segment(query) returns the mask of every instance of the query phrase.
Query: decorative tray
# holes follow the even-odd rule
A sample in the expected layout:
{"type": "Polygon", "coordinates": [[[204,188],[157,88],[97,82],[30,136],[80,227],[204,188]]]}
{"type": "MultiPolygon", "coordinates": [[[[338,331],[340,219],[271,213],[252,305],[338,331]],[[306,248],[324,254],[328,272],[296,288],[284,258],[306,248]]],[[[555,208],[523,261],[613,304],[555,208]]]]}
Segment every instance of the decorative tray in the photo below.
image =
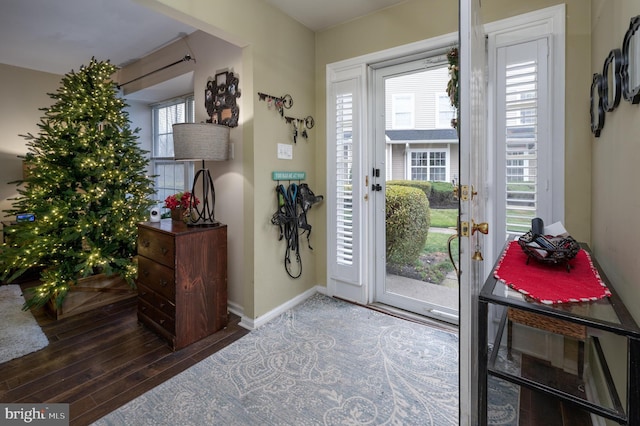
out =
{"type": "MultiPolygon", "coordinates": [[[[527,254],[527,265],[532,257],[539,262],[547,264],[560,264],[565,263],[574,258],[580,250],[580,246],[576,240],[569,236],[551,236],[535,235],[530,231],[518,238],[518,242],[523,251],[527,254]]],[[[567,270],[570,271],[570,266],[567,262],[567,270]]]]}

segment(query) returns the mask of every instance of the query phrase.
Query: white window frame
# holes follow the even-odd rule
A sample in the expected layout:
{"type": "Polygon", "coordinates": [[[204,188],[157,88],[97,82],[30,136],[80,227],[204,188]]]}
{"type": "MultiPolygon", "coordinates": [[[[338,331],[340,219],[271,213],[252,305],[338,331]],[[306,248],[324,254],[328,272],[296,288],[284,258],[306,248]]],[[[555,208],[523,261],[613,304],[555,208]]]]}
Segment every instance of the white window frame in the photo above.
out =
{"type": "Polygon", "coordinates": [[[455,111],[454,107],[450,104],[450,98],[446,92],[447,91],[437,92],[435,94],[435,126],[436,129],[451,128],[451,121],[455,116],[455,111]],[[452,115],[444,121],[442,119],[442,114],[445,113],[452,115]],[[442,103],[442,99],[446,99],[444,104],[448,107],[441,108],[442,103]]]}
{"type": "MultiPolygon", "coordinates": [[[[174,193],[191,190],[190,186],[194,175],[194,162],[183,162],[177,163],[172,156],[166,155],[158,155],[159,133],[158,134],[157,111],[160,109],[183,103],[185,104],[185,122],[195,122],[194,101],[194,96],[191,94],[168,100],[150,105],[152,121],[152,145],[150,155],[150,164],[154,178],[154,182],[156,189],[157,205],[161,208],[164,204],[164,198],[170,193],[174,193]],[[174,186],[168,191],[159,192],[159,176],[162,174],[158,171],[159,166],[165,166],[172,164],[182,166],[184,175],[183,180],[184,184],[183,187],[174,186]]],[[[168,188],[165,184],[162,188],[168,188]]]]}
{"type": "MultiPolygon", "coordinates": [[[[450,182],[450,151],[448,147],[445,148],[417,148],[409,149],[407,153],[406,172],[406,180],[412,180],[412,158],[414,153],[425,153],[429,154],[429,161],[432,154],[437,153],[445,153],[445,177],[444,182],[450,182]]],[[[430,177],[431,166],[427,164],[427,175],[430,177]]],[[[430,178],[426,181],[433,181],[430,178]]]]}
{"type": "MultiPolygon", "coordinates": [[[[371,182],[366,182],[370,177],[373,155],[367,134],[375,132],[376,120],[366,108],[368,104],[367,89],[373,80],[370,65],[396,61],[405,62],[410,56],[423,56],[425,52],[432,52],[439,49],[443,53],[458,41],[458,33],[451,33],[379,52],[327,65],[326,71],[327,115],[327,158],[331,158],[335,153],[335,120],[330,119],[336,115],[332,105],[335,95],[336,85],[346,81],[352,81],[356,88],[354,100],[364,107],[359,107],[359,137],[353,140],[354,148],[357,152],[358,163],[353,172],[354,180],[354,204],[359,207],[358,216],[353,216],[359,227],[358,249],[362,253],[375,253],[375,247],[381,244],[366,236],[374,234],[373,224],[370,219],[374,208],[373,203],[368,203],[371,182]]],[[[327,286],[328,294],[361,303],[369,303],[373,301],[373,290],[370,286],[369,278],[373,276],[376,260],[371,261],[364,256],[360,256],[356,282],[353,282],[353,276],[349,272],[338,269],[335,264],[335,218],[327,214],[327,261],[328,267],[327,286]]],[[[335,162],[327,161],[327,211],[333,211],[336,205],[334,192],[335,184],[335,162]]],[[[375,166],[381,169],[386,167],[384,159],[379,159],[375,166]]]]}
{"type": "Polygon", "coordinates": [[[415,93],[397,93],[392,95],[392,129],[415,129],[415,93]],[[408,124],[405,124],[397,119],[398,114],[409,114],[408,124]],[[407,110],[400,107],[407,105],[407,110]]]}
{"type": "MultiPolygon", "coordinates": [[[[549,123],[545,137],[553,141],[548,159],[539,161],[548,161],[543,185],[548,186],[550,205],[546,207],[550,216],[545,218],[545,223],[564,222],[565,206],[564,202],[565,182],[564,174],[565,150],[565,18],[565,5],[561,4],[521,15],[485,24],[485,31],[487,35],[489,73],[488,74],[488,141],[495,140],[499,129],[496,120],[496,87],[495,83],[497,52],[498,47],[538,39],[545,36],[549,39],[548,52],[548,97],[550,106],[546,112],[549,123]]],[[[487,190],[493,191],[495,202],[487,204],[487,219],[495,226],[499,212],[497,206],[501,194],[497,194],[496,175],[489,172],[487,176],[487,190]]],[[[491,262],[498,256],[504,244],[504,234],[494,231],[486,242],[487,259],[491,262]]],[[[496,146],[489,143],[487,155],[488,170],[496,171],[496,146]]]]}

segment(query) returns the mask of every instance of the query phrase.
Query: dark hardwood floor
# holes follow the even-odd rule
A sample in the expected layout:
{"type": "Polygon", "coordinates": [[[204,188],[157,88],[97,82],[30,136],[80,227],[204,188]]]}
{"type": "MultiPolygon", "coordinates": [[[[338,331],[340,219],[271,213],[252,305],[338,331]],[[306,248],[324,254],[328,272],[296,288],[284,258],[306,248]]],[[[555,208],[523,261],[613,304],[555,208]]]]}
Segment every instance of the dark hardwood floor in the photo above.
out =
{"type": "MultiPolygon", "coordinates": [[[[114,410],[197,363],[245,335],[249,332],[238,325],[240,318],[232,313],[226,328],[181,350],[172,352],[165,341],[137,321],[137,300],[133,298],[78,315],[56,321],[42,309],[32,312],[51,343],[46,348],[31,354],[0,364],[0,403],[70,403],[70,425],[88,425],[114,410]]],[[[520,425],[582,425],[591,424],[589,417],[575,408],[561,405],[554,401],[524,389],[521,395],[520,425]]],[[[530,362],[528,368],[542,368],[538,363],[530,362]]],[[[557,380],[569,380],[566,375],[560,375],[557,380]]],[[[23,289],[33,283],[25,283],[23,289]]]]}
{"type": "MultiPolygon", "coordinates": [[[[551,426],[587,426],[592,424],[589,413],[570,404],[562,402],[554,397],[530,390],[522,387],[520,391],[520,411],[519,426],[536,426],[540,425],[551,426]]],[[[534,380],[540,376],[547,377],[550,382],[575,395],[584,398],[584,382],[575,375],[567,373],[561,369],[554,367],[548,362],[526,355],[522,355],[522,376],[534,380]]]]}
{"type": "MultiPolygon", "coordinates": [[[[87,425],[195,364],[247,334],[247,330],[238,325],[240,318],[232,313],[226,328],[179,351],[172,352],[166,342],[137,321],[137,302],[135,298],[106,306],[92,311],[56,321],[43,310],[32,311],[50,343],[46,348],[31,354],[0,364],[0,403],[70,403],[70,425],[87,425]]],[[[21,285],[24,289],[29,283],[21,285]]]]}

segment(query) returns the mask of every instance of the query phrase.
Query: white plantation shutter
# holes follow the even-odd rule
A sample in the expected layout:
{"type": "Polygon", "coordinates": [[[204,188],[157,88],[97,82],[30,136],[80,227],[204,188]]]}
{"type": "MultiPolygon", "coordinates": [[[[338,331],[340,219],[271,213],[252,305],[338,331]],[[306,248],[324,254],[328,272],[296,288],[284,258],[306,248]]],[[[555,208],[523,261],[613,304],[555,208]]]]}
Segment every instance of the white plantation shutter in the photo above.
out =
{"type": "Polygon", "coordinates": [[[335,151],[336,171],[336,243],[336,262],[341,265],[349,266],[353,265],[353,246],[354,229],[353,206],[353,179],[352,175],[353,161],[353,144],[352,140],[353,130],[353,93],[341,93],[336,95],[336,147],[335,151]]]}
{"type": "MultiPolygon", "coordinates": [[[[332,83],[328,103],[328,112],[329,116],[327,157],[329,165],[328,188],[328,260],[331,280],[339,287],[345,284],[361,286],[361,231],[362,223],[361,190],[362,180],[361,163],[359,158],[361,142],[361,125],[358,78],[356,79],[332,83]]],[[[338,289],[337,293],[349,298],[357,298],[356,296],[350,297],[338,289]]]]}
{"type": "Polygon", "coordinates": [[[551,148],[551,139],[549,135],[547,65],[547,38],[498,48],[497,57],[497,136],[499,160],[498,165],[498,194],[505,194],[502,204],[501,227],[507,236],[523,234],[531,228],[531,218],[540,217],[550,219],[549,169],[551,148]]]}

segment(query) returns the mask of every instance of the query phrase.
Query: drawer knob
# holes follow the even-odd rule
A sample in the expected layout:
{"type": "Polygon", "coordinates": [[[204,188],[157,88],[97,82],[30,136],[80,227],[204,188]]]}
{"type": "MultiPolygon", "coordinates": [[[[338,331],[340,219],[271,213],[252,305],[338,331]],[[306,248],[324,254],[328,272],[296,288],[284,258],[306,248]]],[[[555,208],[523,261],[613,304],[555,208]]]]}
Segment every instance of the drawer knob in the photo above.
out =
{"type": "Polygon", "coordinates": [[[145,269],[145,270],[142,271],[142,273],[146,278],[149,274],[149,271],[145,269]]]}
{"type": "Polygon", "coordinates": [[[146,306],[143,306],[139,309],[144,312],[144,310],[145,312],[147,308],[146,307],[146,306]]]}
{"type": "Polygon", "coordinates": [[[142,240],[141,243],[142,246],[146,248],[148,248],[150,245],[150,241],[148,240],[142,240]]]}
{"type": "Polygon", "coordinates": [[[160,282],[161,287],[166,287],[168,283],[168,281],[163,279],[160,282]]]}
{"type": "Polygon", "coordinates": [[[158,322],[160,323],[158,324],[162,324],[160,325],[164,324],[165,320],[164,319],[160,319],[158,322]]]}
{"type": "Polygon", "coordinates": [[[165,255],[170,251],[167,248],[163,247],[161,249],[162,254],[165,255]]]}
{"type": "Polygon", "coordinates": [[[165,305],[167,305],[163,302],[160,302],[159,305],[160,308],[164,308],[165,305]]]}

